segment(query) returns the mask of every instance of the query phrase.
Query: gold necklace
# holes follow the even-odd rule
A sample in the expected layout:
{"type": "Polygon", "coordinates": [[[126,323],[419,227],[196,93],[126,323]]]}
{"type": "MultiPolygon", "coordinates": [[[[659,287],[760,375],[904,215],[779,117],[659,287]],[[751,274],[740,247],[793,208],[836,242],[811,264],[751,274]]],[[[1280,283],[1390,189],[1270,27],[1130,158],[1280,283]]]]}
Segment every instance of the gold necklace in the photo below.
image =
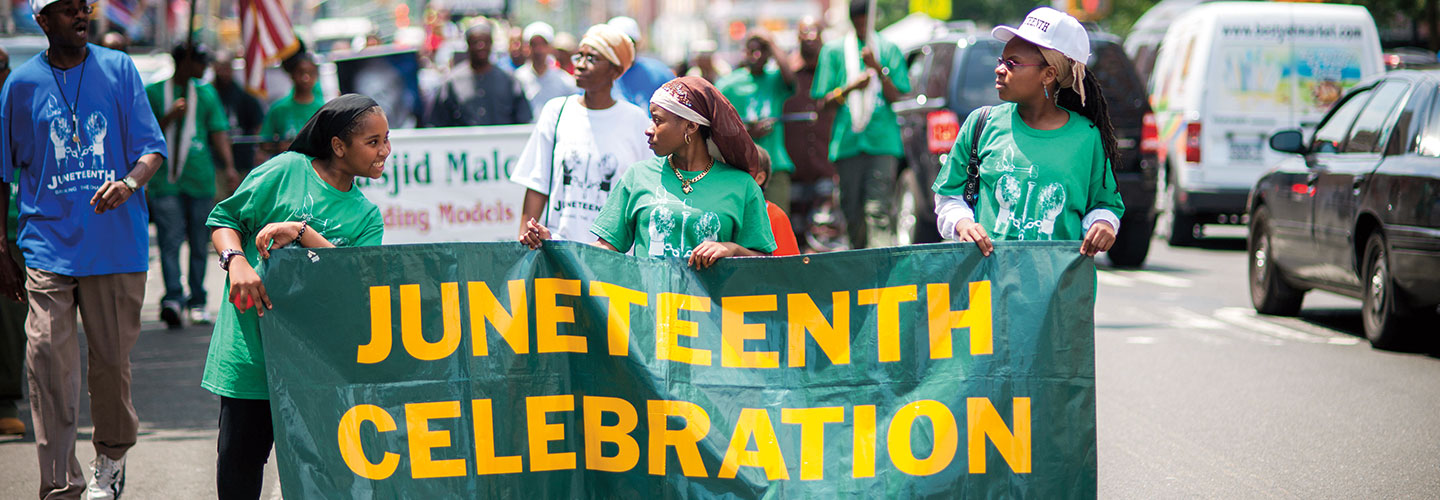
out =
{"type": "Polygon", "coordinates": [[[714,165],[714,159],[710,157],[710,161],[706,168],[697,176],[693,179],[686,179],[679,171],[672,161],[672,156],[667,156],[667,161],[675,175],[682,185],[682,191],[686,194],[690,194],[693,190],[692,184],[696,183],[705,177],[714,165]]]}

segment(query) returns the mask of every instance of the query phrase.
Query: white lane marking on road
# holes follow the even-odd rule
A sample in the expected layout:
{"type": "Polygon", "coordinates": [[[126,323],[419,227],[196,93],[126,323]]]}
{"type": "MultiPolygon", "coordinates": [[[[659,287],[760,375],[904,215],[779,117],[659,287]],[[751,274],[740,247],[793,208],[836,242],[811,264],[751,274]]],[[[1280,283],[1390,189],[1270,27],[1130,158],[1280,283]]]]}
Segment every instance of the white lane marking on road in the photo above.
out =
{"type": "Polygon", "coordinates": [[[1168,309],[1173,318],[1170,325],[1188,332],[1227,340],[1231,338],[1253,342],[1271,346],[1278,346],[1284,344],[1280,340],[1244,330],[1240,330],[1213,318],[1181,307],[1172,307],[1168,309]]]}
{"type": "Polygon", "coordinates": [[[1227,307],[1218,309],[1214,312],[1214,316],[1231,324],[1265,335],[1282,339],[1308,343],[1346,345],[1354,345],[1360,343],[1358,339],[1343,336],[1336,334],[1321,334],[1301,331],[1269,322],[1257,316],[1253,309],[1240,307],[1227,307]]]}
{"type": "Polygon", "coordinates": [[[1126,338],[1126,343],[1131,344],[1142,344],[1146,345],[1153,344],[1157,343],[1159,341],[1155,337],[1139,336],[1134,336],[1126,338]]]}
{"type": "MultiPolygon", "coordinates": [[[[1181,307],[1171,307],[1166,309],[1170,316],[1167,322],[1169,326],[1204,343],[1215,345],[1226,345],[1232,343],[1231,339],[1217,333],[1226,329],[1226,325],[1207,316],[1187,310],[1181,307]]],[[[1262,343],[1274,340],[1266,338],[1262,343]]]]}
{"type": "Polygon", "coordinates": [[[1132,287],[1136,284],[1134,280],[1120,276],[1112,272],[1102,270],[1097,273],[1097,278],[1100,284],[1105,286],[1122,287],[1132,287]]]}
{"type": "Polygon", "coordinates": [[[1151,271],[1117,271],[1117,274],[1123,277],[1156,285],[1174,288],[1189,288],[1193,287],[1193,281],[1185,278],[1181,278],[1151,271]]]}

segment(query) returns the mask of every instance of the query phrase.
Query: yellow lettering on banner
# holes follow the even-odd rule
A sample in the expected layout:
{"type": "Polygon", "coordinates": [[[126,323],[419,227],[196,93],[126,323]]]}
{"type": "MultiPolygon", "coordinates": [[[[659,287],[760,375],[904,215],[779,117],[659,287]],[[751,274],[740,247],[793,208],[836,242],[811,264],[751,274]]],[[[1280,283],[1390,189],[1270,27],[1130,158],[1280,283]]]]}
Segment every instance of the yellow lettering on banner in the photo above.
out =
{"type": "Polygon", "coordinates": [[[853,445],[854,455],[852,467],[853,471],[852,476],[856,478],[874,477],[876,466],[876,405],[861,405],[854,408],[853,445]]]}
{"type": "Polygon", "coordinates": [[[894,362],[900,360],[899,336],[900,332],[899,317],[899,303],[918,300],[918,287],[914,285],[861,290],[856,294],[859,305],[877,305],[877,316],[878,336],[877,341],[879,362],[894,362]]]}
{"type": "Polygon", "coordinates": [[[887,437],[888,452],[893,463],[897,469],[907,474],[918,476],[932,475],[944,470],[952,461],[958,449],[958,428],[952,412],[940,402],[932,400],[920,400],[904,406],[892,418],[887,437]],[[924,459],[917,459],[914,455],[911,438],[914,421],[921,417],[926,417],[931,421],[933,429],[933,442],[930,456],[924,459]]]}
{"type": "Polygon", "coordinates": [[[386,286],[370,286],[371,338],[370,343],[360,346],[357,350],[357,364],[373,364],[378,363],[386,359],[390,352],[392,344],[392,317],[390,287],[386,286]]]}
{"type": "Polygon", "coordinates": [[[610,306],[607,318],[608,327],[607,332],[609,354],[616,356],[628,356],[631,310],[632,306],[647,307],[648,295],[644,293],[616,285],[599,282],[591,282],[591,295],[610,298],[610,306]]]}
{"type": "Polygon", "coordinates": [[[457,477],[465,475],[466,469],[465,459],[432,460],[431,450],[435,448],[448,448],[451,444],[449,431],[433,431],[429,429],[428,420],[438,419],[457,418],[461,416],[460,401],[441,401],[435,402],[406,404],[405,408],[412,477],[417,479],[424,478],[457,477]]]}
{"type": "Polygon", "coordinates": [[[530,471],[572,470],[576,468],[576,452],[553,453],[549,452],[549,442],[565,440],[565,425],[547,423],[547,413],[574,411],[574,395],[555,395],[551,396],[526,397],[527,422],[530,453],[530,471]]]}
{"type": "Polygon", "coordinates": [[[790,479],[768,412],[764,409],[746,408],[741,410],[731,441],[717,476],[723,478],[735,478],[740,466],[759,467],[764,468],[768,480],[790,479]],[[753,436],[758,450],[748,450],[748,444],[753,436]]]}
{"type": "Polygon", "coordinates": [[[508,282],[509,298],[512,309],[508,311],[500,305],[499,301],[485,282],[468,282],[468,288],[471,310],[471,328],[473,356],[488,356],[488,339],[486,322],[490,323],[516,354],[525,354],[529,352],[529,342],[527,300],[524,280],[512,280],[508,282]]]}
{"type": "Polygon", "coordinates": [[[667,448],[674,447],[684,476],[691,477],[708,477],[708,473],[701,458],[697,444],[708,435],[711,425],[710,417],[700,406],[684,401],[652,400],[647,403],[649,435],[649,463],[648,470],[651,475],[665,475],[667,466],[667,448]],[[685,424],[681,429],[673,430],[668,428],[669,417],[681,417],[685,424]]]}
{"type": "Polygon", "coordinates": [[[834,365],[846,365],[850,363],[850,337],[849,292],[842,291],[832,293],[833,324],[827,321],[815,303],[808,294],[799,293],[787,295],[788,319],[788,366],[793,367],[805,367],[807,362],[805,335],[808,331],[822,351],[834,365]]]}
{"type": "Polygon", "coordinates": [[[448,357],[456,351],[462,338],[460,326],[459,297],[458,283],[441,283],[443,336],[440,340],[432,343],[425,339],[422,324],[420,286],[413,284],[400,286],[400,298],[402,341],[407,353],[418,360],[431,361],[448,357]]]}
{"type": "Polygon", "coordinates": [[[775,311],[777,307],[777,298],[773,295],[723,297],[722,302],[722,366],[744,368],[779,368],[779,353],[774,351],[745,351],[743,343],[747,340],[762,340],[766,338],[766,329],[764,324],[749,324],[744,322],[744,314],[752,312],[764,312],[775,311]]]}
{"type": "Polygon", "coordinates": [[[378,432],[382,433],[396,430],[396,423],[392,416],[382,408],[374,405],[362,404],[351,408],[340,419],[338,429],[338,445],[341,456],[346,465],[358,476],[372,480],[383,480],[388,478],[397,470],[400,455],[392,452],[384,452],[379,464],[369,462],[365,455],[359,429],[364,422],[373,422],[378,432]]]}
{"type": "Polygon", "coordinates": [[[551,278],[535,279],[536,307],[536,349],[538,353],[572,352],[579,353],[587,353],[587,340],[585,336],[558,335],[558,323],[575,323],[574,311],[572,307],[558,305],[558,295],[579,296],[581,292],[581,281],[551,278]]]}
{"type": "Polygon", "coordinates": [[[952,334],[954,329],[968,328],[970,335],[970,355],[993,355],[992,314],[990,287],[990,281],[969,282],[969,310],[950,311],[951,298],[949,284],[941,283],[927,285],[929,321],[930,353],[931,359],[947,359],[953,357],[952,334]]]}
{"type": "Polygon", "coordinates": [[[613,472],[628,472],[639,463],[639,447],[635,438],[629,434],[636,429],[638,422],[637,410],[626,400],[611,397],[585,396],[582,400],[585,435],[586,469],[613,472]],[[615,443],[619,449],[615,457],[604,457],[602,443],[615,443]],[[604,426],[602,420],[605,413],[615,414],[619,418],[615,426],[604,426]]]}
{"type": "Polygon", "coordinates": [[[656,356],[657,360],[666,360],[695,365],[711,366],[712,356],[710,350],[688,348],[678,345],[678,336],[698,337],[698,324],[694,322],[678,319],[678,311],[683,310],[698,312],[709,312],[711,308],[711,298],[672,293],[659,293],[657,299],[657,319],[655,333],[657,346],[656,356]]]}
{"type": "Polygon", "coordinates": [[[989,438],[1014,473],[1030,473],[1032,469],[1031,398],[1013,398],[1012,419],[1015,432],[1010,431],[994,406],[988,398],[981,398],[967,398],[967,431],[969,438],[969,472],[973,474],[982,474],[986,472],[985,438],[989,438]]]}
{"type": "Polygon", "coordinates": [[[797,409],[785,408],[781,409],[781,421],[786,424],[799,424],[801,428],[801,459],[800,480],[823,480],[824,464],[824,424],[844,422],[844,410],[841,406],[797,409]]]}
{"type": "Polygon", "coordinates": [[[494,430],[493,404],[491,399],[477,399],[472,401],[472,413],[476,450],[476,475],[521,473],[522,469],[521,456],[497,456],[495,447],[494,430]]]}

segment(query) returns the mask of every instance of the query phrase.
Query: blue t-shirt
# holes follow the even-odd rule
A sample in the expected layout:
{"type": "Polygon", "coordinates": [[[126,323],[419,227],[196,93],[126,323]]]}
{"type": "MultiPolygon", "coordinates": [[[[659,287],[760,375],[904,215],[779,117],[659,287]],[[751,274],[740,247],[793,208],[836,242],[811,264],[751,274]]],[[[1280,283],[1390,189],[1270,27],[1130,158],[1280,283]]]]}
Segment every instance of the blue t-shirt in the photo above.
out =
{"type": "Polygon", "coordinates": [[[617,94],[617,98],[634,104],[649,113],[649,103],[653,93],[663,85],[676,77],[672,70],[661,61],[647,57],[637,57],[631,68],[624,73],[617,81],[613,94],[617,94]]]}
{"type": "Polygon", "coordinates": [[[141,156],[151,153],[165,154],[166,146],[158,122],[151,112],[139,72],[127,54],[90,44],[85,62],[67,70],[51,67],[43,52],[14,69],[0,95],[0,181],[19,184],[19,223],[18,242],[28,267],[69,276],[86,276],[147,271],[148,216],[143,189],[117,208],[97,215],[89,201],[105,182],[126,177],[141,156]]]}

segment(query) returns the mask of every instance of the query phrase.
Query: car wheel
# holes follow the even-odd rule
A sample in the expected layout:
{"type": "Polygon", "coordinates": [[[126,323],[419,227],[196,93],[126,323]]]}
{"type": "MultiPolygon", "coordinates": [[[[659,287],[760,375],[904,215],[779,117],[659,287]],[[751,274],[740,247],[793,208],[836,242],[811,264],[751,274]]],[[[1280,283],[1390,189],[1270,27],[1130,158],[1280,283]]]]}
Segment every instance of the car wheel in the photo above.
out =
{"type": "Polygon", "coordinates": [[[1252,303],[1258,313],[1271,315],[1294,316],[1299,314],[1305,291],[1288,285],[1281,270],[1275,263],[1267,210],[1263,206],[1258,208],[1252,216],[1248,241],[1248,266],[1249,286],[1252,303]]]}
{"type": "Polygon", "coordinates": [[[907,168],[901,172],[897,181],[894,195],[895,209],[896,244],[902,246],[914,244],[931,243],[941,241],[936,226],[922,213],[928,205],[925,196],[929,194],[929,189],[922,189],[913,169],[907,168]]]}
{"type": "Polygon", "coordinates": [[[1378,231],[1371,234],[1366,245],[1364,266],[1365,274],[1362,283],[1364,290],[1362,312],[1364,330],[1373,347],[1383,349],[1395,349],[1401,347],[1404,340],[1402,332],[1407,320],[1396,295],[1397,292],[1388,262],[1388,251],[1385,239],[1378,231]]]}
{"type": "Polygon", "coordinates": [[[1149,247],[1155,226],[1155,219],[1146,217],[1142,220],[1122,220],[1121,227],[1114,244],[1106,254],[1114,266],[1136,268],[1141,267],[1148,255],[1149,247]]]}
{"type": "Polygon", "coordinates": [[[1157,221],[1155,226],[1170,246],[1197,246],[1200,229],[1194,216],[1180,212],[1178,203],[1179,195],[1177,188],[1168,178],[1168,173],[1162,173],[1158,179],[1160,185],[1156,192],[1157,221]]]}

